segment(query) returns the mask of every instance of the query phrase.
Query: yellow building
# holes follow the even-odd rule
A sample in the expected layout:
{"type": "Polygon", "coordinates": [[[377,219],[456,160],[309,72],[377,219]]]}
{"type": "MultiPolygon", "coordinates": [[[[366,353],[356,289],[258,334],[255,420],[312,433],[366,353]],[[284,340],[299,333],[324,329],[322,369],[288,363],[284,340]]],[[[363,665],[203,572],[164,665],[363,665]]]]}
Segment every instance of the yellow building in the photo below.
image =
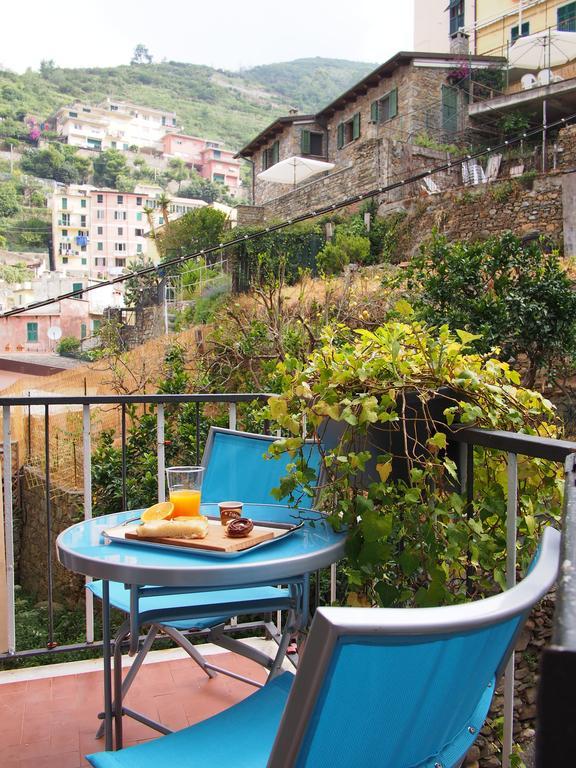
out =
{"type": "MultiPolygon", "coordinates": [[[[485,55],[507,55],[510,46],[520,36],[532,35],[550,30],[576,32],[576,2],[566,2],[566,0],[475,0],[475,18],[470,26],[466,25],[465,29],[473,43],[473,53],[485,55]]],[[[561,67],[557,71],[562,74],[561,67]]]]}

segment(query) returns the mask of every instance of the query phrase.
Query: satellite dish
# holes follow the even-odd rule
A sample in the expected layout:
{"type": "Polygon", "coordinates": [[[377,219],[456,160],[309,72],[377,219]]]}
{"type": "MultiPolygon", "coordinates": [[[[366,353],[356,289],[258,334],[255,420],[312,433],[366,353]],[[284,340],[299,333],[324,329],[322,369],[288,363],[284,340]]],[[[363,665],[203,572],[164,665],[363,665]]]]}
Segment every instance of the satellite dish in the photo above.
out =
{"type": "Polygon", "coordinates": [[[56,326],[52,326],[48,328],[47,334],[49,339],[55,341],[59,340],[62,335],[62,331],[60,327],[56,326]]]}

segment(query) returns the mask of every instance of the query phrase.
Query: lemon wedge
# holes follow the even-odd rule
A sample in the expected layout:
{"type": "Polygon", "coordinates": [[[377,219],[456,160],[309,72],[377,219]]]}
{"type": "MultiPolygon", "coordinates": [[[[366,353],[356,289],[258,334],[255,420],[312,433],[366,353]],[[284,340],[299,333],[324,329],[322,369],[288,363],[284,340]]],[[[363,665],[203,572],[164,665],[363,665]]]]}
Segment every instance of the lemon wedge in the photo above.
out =
{"type": "Polygon", "coordinates": [[[144,511],[141,516],[141,520],[144,522],[148,522],[156,520],[164,520],[170,518],[174,509],[174,505],[171,501],[166,501],[155,504],[144,511]]]}

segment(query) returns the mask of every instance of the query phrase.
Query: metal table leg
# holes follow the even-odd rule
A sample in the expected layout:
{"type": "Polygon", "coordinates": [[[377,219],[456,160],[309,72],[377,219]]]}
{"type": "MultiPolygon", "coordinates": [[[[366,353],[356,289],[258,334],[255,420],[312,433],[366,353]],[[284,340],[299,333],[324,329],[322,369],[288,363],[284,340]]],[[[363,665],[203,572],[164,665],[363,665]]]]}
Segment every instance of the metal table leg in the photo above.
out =
{"type": "Polygon", "coordinates": [[[110,752],[113,748],[112,725],[113,708],[112,703],[111,668],[110,623],[109,582],[105,580],[102,583],[102,629],[103,651],[104,691],[104,720],[105,750],[110,752]]]}

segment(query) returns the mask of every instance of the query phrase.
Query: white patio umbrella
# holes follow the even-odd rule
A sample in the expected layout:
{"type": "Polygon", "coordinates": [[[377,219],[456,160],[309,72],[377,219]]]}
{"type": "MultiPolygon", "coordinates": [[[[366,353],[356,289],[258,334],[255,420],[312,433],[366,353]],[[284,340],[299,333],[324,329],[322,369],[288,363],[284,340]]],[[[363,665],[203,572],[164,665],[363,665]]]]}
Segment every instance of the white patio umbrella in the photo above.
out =
{"type": "Polygon", "coordinates": [[[576,58],[576,32],[548,31],[518,38],[509,49],[508,58],[510,68],[534,70],[541,70],[545,68],[555,67],[566,63],[576,58]]]}
{"type": "Polygon", "coordinates": [[[259,173],[257,177],[262,180],[274,183],[285,184],[291,184],[295,187],[299,183],[319,173],[328,171],[334,168],[334,163],[332,163],[296,156],[285,159],[277,163],[266,170],[259,173]]]}

